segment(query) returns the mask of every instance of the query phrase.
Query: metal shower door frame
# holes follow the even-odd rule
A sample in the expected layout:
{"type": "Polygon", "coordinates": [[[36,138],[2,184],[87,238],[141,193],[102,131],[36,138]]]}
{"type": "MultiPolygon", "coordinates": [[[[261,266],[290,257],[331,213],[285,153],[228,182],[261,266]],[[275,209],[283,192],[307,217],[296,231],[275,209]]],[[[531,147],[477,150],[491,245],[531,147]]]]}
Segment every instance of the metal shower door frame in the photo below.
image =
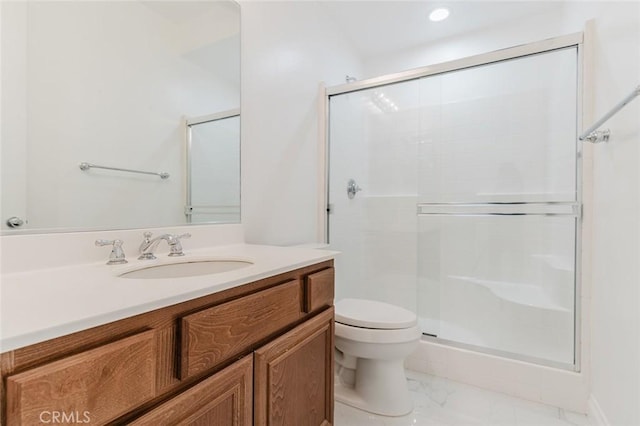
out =
{"type": "Polygon", "coordinates": [[[329,87],[321,84],[319,90],[319,147],[318,152],[320,159],[319,175],[324,175],[319,180],[324,187],[320,188],[318,200],[318,241],[329,242],[329,185],[330,171],[329,156],[330,146],[329,117],[331,97],[413,80],[436,75],[562,49],[575,47],[577,51],[576,124],[576,201],[572,205],[575,209],[576,225],[574,279],[574,364],[566,364],[537,359],[522,355],[468,345],[443,339],[435,338],[436,342],[465,349],[472,349],[479,352],[566,370],[581,372],[582,354],[581,336],[582,332],[582,251],[583,203],[583,159],[584,155],[582,143],[578,140],[583,124],[583,88],[585,60],[584,41],[585,33],[579,32],[535,42],[405,71],[329,87]]]}

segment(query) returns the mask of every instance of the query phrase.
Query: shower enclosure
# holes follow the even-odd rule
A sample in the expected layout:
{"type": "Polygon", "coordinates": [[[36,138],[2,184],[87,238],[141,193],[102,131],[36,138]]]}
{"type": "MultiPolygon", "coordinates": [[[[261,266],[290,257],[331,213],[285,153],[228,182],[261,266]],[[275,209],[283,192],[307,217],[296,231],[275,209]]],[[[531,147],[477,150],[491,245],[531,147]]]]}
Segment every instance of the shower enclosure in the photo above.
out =
{"type": "Polygon", "coordinates": [[[578,133],[579,44],[566,42],[483,55],[420,73],[409,72],[328,89],[328,197],[327,238],[332,248],[343,252],[336,261],[337,298],[354,297],[382,300],[416,311],[425,338],[464,348],[567,369],[579,369],[576,356],[581,208],[581,161],[578,133]]]}

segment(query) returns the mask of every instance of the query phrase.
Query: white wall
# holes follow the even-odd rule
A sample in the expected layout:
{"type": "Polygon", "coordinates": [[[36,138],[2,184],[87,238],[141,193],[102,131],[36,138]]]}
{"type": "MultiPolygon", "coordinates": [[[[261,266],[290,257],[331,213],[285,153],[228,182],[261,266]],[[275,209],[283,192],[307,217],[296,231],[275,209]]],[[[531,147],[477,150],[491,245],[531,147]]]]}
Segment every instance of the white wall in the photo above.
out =
{"type": "MultiPolygon", "coordinates": [[[[155,226],[184,223],[184,117],[204,115],[239,107],[238,81],[230,81],[226,63],[222,75],[217,75],[209,54],[220,46],[226,53],[232,37],[230,25],[211,26],[213,9],[209,5],[168,2],[2,2],[2,100],[3,219],[15,214],[29,220],[28,228],[83,228],[155,226]],[[115,167],[171,173],[170,179],[93,170],[83,173],[78,167],[81,161],[115,167]]],[[[237,21],[226,19],[228,23],[237,29],[237,21]]]]}
{"type": "MultiPolygon", "coordinates": [[[[594,196],[592,315],[592,397],[610,425],[631,426],[640,425],[640,192],[640,99],[636,99],[604,126],[612,130],[611,142],[594,147],[594,196]]],[[[594,116],[599,118],[640,83],[640,3],[634,2],[616,7],[602,3],[593,5],[593,14],[596,18],[593,84],[594,116]]]]}
{"type": "Polygon", "coordinates": [[[344,83],[346,74],[359,74],[359,61],[351,52],[346,41],[333,23],[329,20],[320,2],[242,2],[242,217],[248,243],[292,244],[315,241],[316,237],[318,191],[321,185],[318,179],[318,110],[317,106],[318,84],[323,81],[328,85],[344,83]]]}
{"type": "MultiPolygon", "coordinates": [[[[604,2],[566,2],[558,13],[531,16],[513,23],[444,40],[434,44],[384,57],[363,59],[363,67],[359,68],[329,22],[325,22],[316,2],[266,3],[243,3],[243,217],[249,241],[283,244],[315,239],[317,181],[316,177],[316,82],[325,80],[329,85],[342,83],[344,74],[370,77],[468,56],[584,30],[586,20],[595,19],[595,58],[591,84],[586,90],[592,92],[594,104],[593,118],[597,118],[639,84],[640,3],[634,2],[604,2]]],[[[592,215],[586,219],[592,222],[593,261],[587,265],[582,297],[583,317],[583,369],[593,377],[590,389],[584,378],[565,373],[562,380],[575,395],[562,395],[567,386],[557,386],[558,382],[538,383],[536,391],[543,401],[585,409],[587,392],[591,391],[601,413],[612,425],[629,426],[640,424],[640,313],[638,261],[640,257],[638,219],[640,215],[638,179],[639,145],[638,122],[640,99],[636,101],[608,123],[615,135],[610,143],[593,149],[593,196],[592,215]]],[[[533,372],[518,387],[530,387],[536,377],[553,377],[533,372]]],[[[365,17],[367,2],[362,2],[365,17]]]]}
{"type": "Polygon", "coordinates": [[[554,37],[568,33],[582,31],[581,23],[571,28],[565,28],[564,23],[564,11],[568,6],[569,2],[562,4],[558,2],[550,13],[535,14],[522,19],[493,26],[444,38],[434,42],[401,50],[387,55],[364,58],[364,76],[367,78],[425,66],[457,59],[554,37]]]}

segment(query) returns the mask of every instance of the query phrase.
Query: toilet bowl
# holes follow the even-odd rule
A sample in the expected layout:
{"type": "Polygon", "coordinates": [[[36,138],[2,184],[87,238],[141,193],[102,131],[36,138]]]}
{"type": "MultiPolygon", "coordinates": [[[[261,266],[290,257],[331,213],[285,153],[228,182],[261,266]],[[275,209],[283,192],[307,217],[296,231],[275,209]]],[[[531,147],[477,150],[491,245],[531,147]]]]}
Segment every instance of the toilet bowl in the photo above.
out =
{"type": "Polygon", "coordinates": [[[343,299],[335,304],[335,361],[336,367],[335,400],[372,413],[389,416],[401,416],[410,413],[414,408],[407,386],[404,370],[404,360],[416,347],[421,335],[415,314],[405,309],[385,303],[361,299],[343,299]]]}

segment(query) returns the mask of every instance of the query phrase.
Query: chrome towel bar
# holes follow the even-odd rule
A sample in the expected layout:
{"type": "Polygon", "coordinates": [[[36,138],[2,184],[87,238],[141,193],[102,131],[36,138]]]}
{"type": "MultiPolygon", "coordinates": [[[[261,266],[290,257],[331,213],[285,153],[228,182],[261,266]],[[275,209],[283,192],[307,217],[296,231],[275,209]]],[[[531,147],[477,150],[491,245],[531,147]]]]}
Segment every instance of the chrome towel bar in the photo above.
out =
{"type": "Polygon", "coordinates": [[[530,202],[494,203],[489,202],[485,203],[417,203],[417,212],[418,216],[427,216],[431,215],[436,216],[566,216],[577,217],[582,213],[579,204],[575,202],[530,202]]]}
{"type": "Polygon", "coordinates": [[[166,172],[152,172],[136,170],[131,169],[119,168],[104,166],[97,165],[85,162],[81,162],[79,166],[80,169],[84,171],[94,168],[110,170],[126,172],[142,174],[155,175],[159,176],[162,179],[168,179],[170,176],[170,174],[166,172]]]}
{"type": "Polygon", "coordinates": [[[610,136],[610,132],[608,129],[599,131],[597,129],[626,105],[639,95],[640,95],[640,84],[628,95],[600,119],[579,136],[579,140],[582,141],[586,140],[593,143],[607,142],[610,136]]]}

